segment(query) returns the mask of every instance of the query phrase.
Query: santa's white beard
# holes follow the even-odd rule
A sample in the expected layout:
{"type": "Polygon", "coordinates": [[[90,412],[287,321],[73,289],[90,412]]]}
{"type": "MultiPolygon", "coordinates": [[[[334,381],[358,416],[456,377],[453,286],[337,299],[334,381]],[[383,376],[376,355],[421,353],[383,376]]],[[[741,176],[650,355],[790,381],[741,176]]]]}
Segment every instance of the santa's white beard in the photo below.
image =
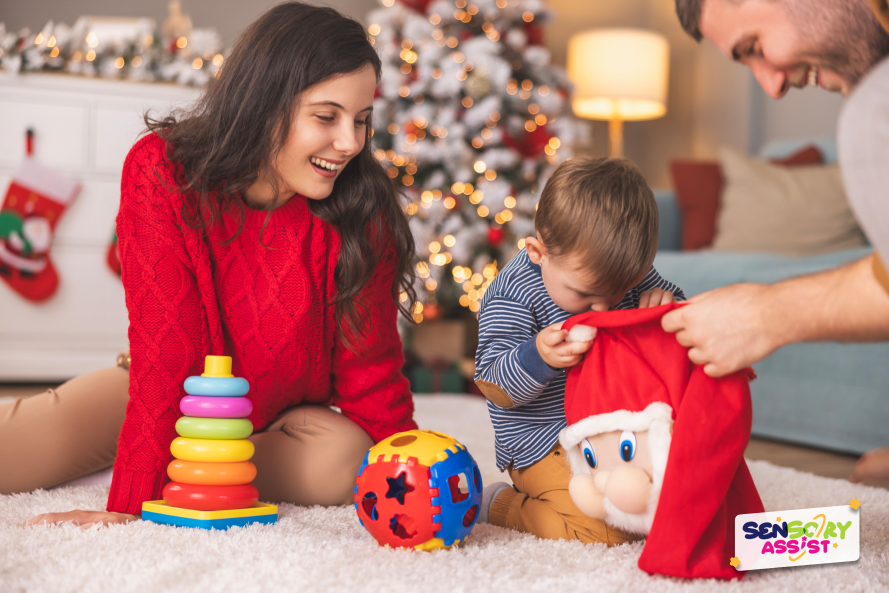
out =
{"type": "Polygon", "coordinates": [[[643,514],[632,514],[618,509],[608,497],[604,497],[604,506],[606,513],[605,522],[624,531],[638,534],[647,535],[651,528],[656,510],[659,496],[659,491],[652,493],[646,512],[643,514]]]}

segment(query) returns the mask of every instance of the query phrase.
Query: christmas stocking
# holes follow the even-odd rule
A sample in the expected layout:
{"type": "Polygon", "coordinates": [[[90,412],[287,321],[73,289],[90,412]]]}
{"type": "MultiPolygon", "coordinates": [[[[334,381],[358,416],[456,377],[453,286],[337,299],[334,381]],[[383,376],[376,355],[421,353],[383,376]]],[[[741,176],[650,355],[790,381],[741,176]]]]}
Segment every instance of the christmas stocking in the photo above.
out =
{"type": "Polygon", "coordinates": [[[78,182],[42,166],[29,156],[25,158],[14,174],[0,209],[0,277],[14,290],[25,298],[35,302],[45,300],[55,293],[58,283],[58,276],[50,258],[50,249],[58,220],[80,189],[78,182]]]}
{"type": "Polygon", "coordinates": [[[118,237],[115,230],[110,244],[106,253],[106,262],[108,266],[113,272],[119,276],[121,275],[121,265],[119,255],[118,237]]]}

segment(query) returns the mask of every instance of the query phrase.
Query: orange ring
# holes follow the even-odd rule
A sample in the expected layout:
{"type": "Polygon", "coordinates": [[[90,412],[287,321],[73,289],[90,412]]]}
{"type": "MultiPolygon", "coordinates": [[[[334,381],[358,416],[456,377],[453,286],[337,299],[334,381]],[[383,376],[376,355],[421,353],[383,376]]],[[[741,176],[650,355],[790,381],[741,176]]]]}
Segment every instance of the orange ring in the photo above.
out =
{"type": "Polygon", "coordinates": [[[168,465],[167,472],[172,481],[186,484],[205,485],[238,485],[250,483],[255,479],[257,472],[255,465],[250,461],[236,462],[203,462],[175,459],[168,465]]]}

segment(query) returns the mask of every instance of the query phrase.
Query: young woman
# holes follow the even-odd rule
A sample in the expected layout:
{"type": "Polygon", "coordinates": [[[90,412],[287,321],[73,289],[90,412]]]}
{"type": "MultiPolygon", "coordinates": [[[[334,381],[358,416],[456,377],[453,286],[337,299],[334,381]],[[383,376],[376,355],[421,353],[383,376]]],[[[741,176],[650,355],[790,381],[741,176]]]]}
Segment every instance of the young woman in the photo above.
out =
{"type": "Polygon", "coordinates": [[[185,378],[201,373],[205,354],[232,356],[234,374],[249,380],[258,486],[261,500],[330,505],[348,503],[363,456],[372,444],[396,432],[414,428],[412,396],[400,370],[403,360],[396,324],[400,292],[411,294],[413,241],[399,202],[399,192],[372,155],[369,139],[373,97],[382,66],[361,25],[331,9],[291,2],[272,8],[247,29],[196,106],[186,113],[148,121],[150,133],[134,145],[124,165],[117,228],[130,326],[128,374],[118,367],[76,379],[53,391],[0,408],[0,450],[17,453],[0,455],[0,493],[51,486],[115,463],[107,512],[75,511],[38,516],[31,523],[73,520],[83,525],[133,521],[145,500],[160,499],[185,378]]]}

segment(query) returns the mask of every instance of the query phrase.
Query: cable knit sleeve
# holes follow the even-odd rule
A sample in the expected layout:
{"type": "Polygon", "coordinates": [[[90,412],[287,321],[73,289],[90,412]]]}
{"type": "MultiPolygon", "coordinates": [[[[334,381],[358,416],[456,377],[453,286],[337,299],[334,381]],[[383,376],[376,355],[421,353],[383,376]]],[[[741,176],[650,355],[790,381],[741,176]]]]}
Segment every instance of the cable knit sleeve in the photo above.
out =
{"type": "Polygon", "coordinates": [[[169,447],[175,436],[174,426],[178,416],[178,404],[184,379],[198,372],[208,334],[192,258],[188,251],[178,213],[178,194],[169,190],[157,177],[158,170],[169,188],[171,181],[164,154],[164,142],[152,134],[138,142],[127,157],[122,174],[121,201],[117,222],[123,281],[129,318],[130,366],[129,401],[120,437],[107,510],[140,514],[142,501],[159,499],[165,480],[165,468],[171,458],[169,447]]]}
{"type": "Polygon", "coordinates": [[[413,402],[407,379],[401,373],[404,359],[401,341],[397,331],[397,307],[390,292],[394,275],[394,252],[388,250],[382,256],[372,277],[361,293],[362,301],[367,308],[367,330],[365,338],[356,338],[355,353],[349,350],[338,335],[335,339],[332,370],[333,374],[334,405],[338,406],[346,416],[358,424],[377,442],[395,433],[418,428],[413,419],[413,402]]]}

